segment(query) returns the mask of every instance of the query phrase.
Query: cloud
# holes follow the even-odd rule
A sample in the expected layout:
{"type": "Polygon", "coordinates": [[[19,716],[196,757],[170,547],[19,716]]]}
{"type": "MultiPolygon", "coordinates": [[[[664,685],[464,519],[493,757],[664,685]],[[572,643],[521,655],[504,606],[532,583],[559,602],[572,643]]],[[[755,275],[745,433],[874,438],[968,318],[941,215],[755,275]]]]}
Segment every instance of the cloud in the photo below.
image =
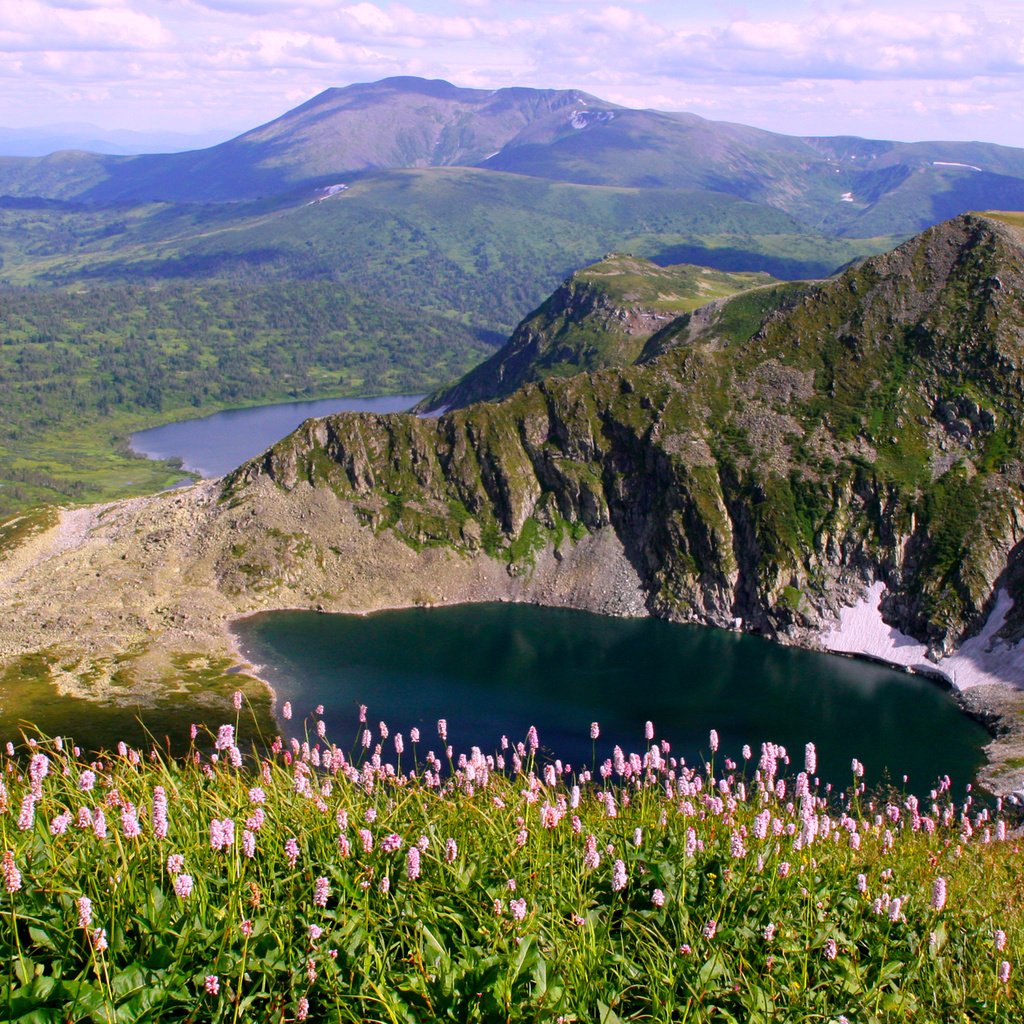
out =
{"type": "Polygon", "coordinates": [[[788,131],[827,130],[900,137],[919,132],[942,138],[942,128],[969,130],[972,116],[978,133],[1024,145],[1024,28],[1016,0],[993,0],[982,8],[931,8],[922,0],[902,0],[899,5],[872,0],[738,0],[733,6],[681,5],[674,0],[520,0],[513,6],[487,0],[0,0],[0,103],[27,124],[74,118],[137,127],[211,116],[239,128],[262,122],[324,88],[396,74],[416,74],[474,87],[577,87],[623,104],[693,111],[788,131]]]}

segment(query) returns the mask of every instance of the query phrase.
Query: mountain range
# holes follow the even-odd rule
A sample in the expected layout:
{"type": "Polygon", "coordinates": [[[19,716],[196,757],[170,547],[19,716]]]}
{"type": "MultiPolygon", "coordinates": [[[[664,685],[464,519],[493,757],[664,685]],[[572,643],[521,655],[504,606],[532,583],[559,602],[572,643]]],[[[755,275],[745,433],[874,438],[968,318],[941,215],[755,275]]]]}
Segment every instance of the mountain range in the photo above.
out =
{"type": "Polygon", "coordinates": [[[971,208],[1014,208],[1024,205],[1024,150],[981,143],[932,142],[904,143],[845,137],[791,137],[732,123],[709,121],[692,114],[624,108],[579,91],[520,88],[476,90],[415,78],[393,78],[326,91],[282,116],[217,146],[184,153],[130,156],[61,151],[42,158],[0,159],[0,195],[37,196],[93,203],[239,201],[341,183],[354,176],[398,168],[471,167],[582,185],[722,193],[786,212],[814,231],[851,236],[910,233],[971,208]]]}

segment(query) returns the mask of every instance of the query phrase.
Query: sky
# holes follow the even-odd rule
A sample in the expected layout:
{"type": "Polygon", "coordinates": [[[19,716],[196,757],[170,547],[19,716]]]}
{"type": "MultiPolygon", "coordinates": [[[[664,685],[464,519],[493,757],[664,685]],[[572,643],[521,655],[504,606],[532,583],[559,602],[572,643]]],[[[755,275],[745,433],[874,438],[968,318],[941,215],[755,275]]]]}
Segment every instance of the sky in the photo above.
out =
{"type": "Polygon", "coordinates": [[[461,86],[492,89],[508,86],[577,88],[622,105],[691,112],[713,119],[739,122],[789,134],[854,134],[872,138],[979,140],[1024,147],[1024,0],[952,5],[942,0],[751,0],[745,3],[705,0],[407,0],[403,3],[332,0],[0,0],[0,126],[22,128],[68,122],[151,132],[220,133],[223,139],[270,120],[326,88],[405,74],[444,79],[461,86]]]}

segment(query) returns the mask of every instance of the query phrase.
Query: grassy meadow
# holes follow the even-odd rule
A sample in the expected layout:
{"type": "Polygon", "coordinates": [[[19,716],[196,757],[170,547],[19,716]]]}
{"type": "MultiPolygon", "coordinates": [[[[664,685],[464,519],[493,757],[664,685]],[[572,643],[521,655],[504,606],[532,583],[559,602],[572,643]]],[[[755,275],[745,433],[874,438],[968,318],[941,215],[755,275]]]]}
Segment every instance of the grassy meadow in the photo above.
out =
{"type": "Polygon", "coordinates": [[[364,714],[339,748],[317,714],[288,722],[295,739],[242,735],[249,713],[240,694],[233,723],[199,730],[184,757],[124,745],[98,756],[77,752],[70,739],[28,739],[0,756],[0,848],[3,852],[1,1017],[21,1021],[589,1021],[767,1022],[1016,1021],[1024,1011],[1018,974],[1024,893],[1016,819],[939,780],[929,793],[865,792],[856,761],[844,792],[817,780],[815,749],[721,751],[712,732],[704,764],[683,764],[650,725],[635,754],[605,749],[594,725],[594,771],[550,759],[534,732],[487,755],[447,734],[446,726],[399,734],[364,714]]]}

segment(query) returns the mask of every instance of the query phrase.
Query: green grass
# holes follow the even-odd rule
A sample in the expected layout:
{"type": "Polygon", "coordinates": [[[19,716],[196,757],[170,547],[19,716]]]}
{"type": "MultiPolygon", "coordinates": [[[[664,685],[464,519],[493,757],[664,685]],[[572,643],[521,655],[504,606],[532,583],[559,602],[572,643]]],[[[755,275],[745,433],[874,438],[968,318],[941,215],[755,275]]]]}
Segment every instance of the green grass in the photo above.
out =
{"type": "Polygon", "coordinates": [[[806,775],[782,774],[781,750],[762,751],[760,785],[752,779],[754,762],[733,763],[711,743],[707,766],[683,767],[658,750],[613,762],[594,780],[535,758],[531,741],[500,753],[435,760],[436,736],[401,740],[381,726],[350,751],[334,747],[315,714],[292,730],[296,739],[243,757],[234,745],[247,712],[228,712],[226,726],[207,732],[179,759],[128,746],[96,759],[73,756],[69,737],[0,756],[6,813],[0,815],[4,860],[0,1010],[11,1020],[85,1022],[135,1021],[550,1022],[704,1022],[974,1020],[1010,1024],[1024,1012],[1018,971],[1024,921],[1018,841],[1005,838],[999,811],[961,808],[960,796],[943,790],[922,804],[904,792],[824,791],[806,775]]]}

